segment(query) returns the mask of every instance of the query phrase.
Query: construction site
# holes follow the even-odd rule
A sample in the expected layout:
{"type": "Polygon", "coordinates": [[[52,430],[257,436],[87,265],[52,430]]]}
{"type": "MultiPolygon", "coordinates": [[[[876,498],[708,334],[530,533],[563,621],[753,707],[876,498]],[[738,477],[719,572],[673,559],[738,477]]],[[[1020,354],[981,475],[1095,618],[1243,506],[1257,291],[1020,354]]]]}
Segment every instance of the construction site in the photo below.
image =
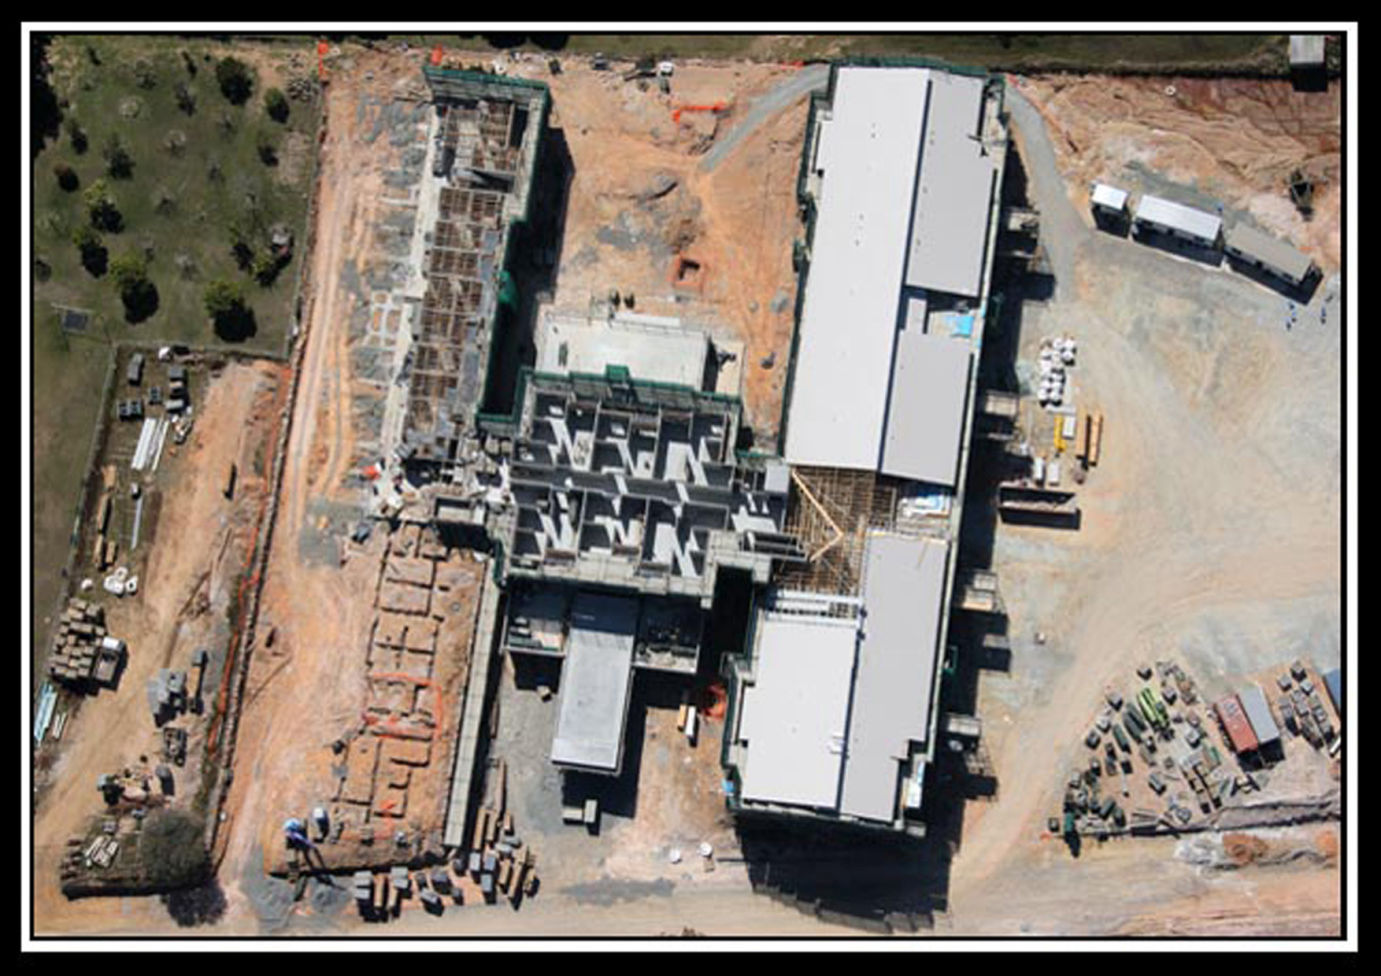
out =
{"type": "MultiPolygon", "coordinates": [[[[1281,155],[1277,166],[1234,165],[1219,185],[1191,180],[1139,129],[1080,133],[1086,80],[1023,79],[919,59],[807,65],[558,57],[352,45],[322,47],[324,117],[299,326],[288,364],[153,351],[115,365],[121,389],[181,378],[168,418],[117,390],[81,540],[92,582],[55,622],[36,771],[36,927],[49,932],[165,931],[168,915],[142,900],[80,897],[160,891],[138,871],[139,823],[158,806],[196,805],[214,873],[206,933],[322,935],[381,923],[380,934],[652,935],[683,926],[711,934],[1338,934],[1342,728],[1337,382],[1340,338],[1336,90],[1300,95],[1286,82],[1255,82],[1252,104],[1281,102],[1303,121],[1276,146],[1264,121],[1251,139],[1281,155]],[[1272,238],[1228,241],[1306,268],[1307,290],[1147,240],[1152,192],[1272,238]],[[1309,221],[1289,215],[1288,172],[1303,167],[1315,186],[1309,221]],[[1108,233],[1109,206],[1134,232],[1108,233]],[[1128,890],[1150,860],[1159,876],[1128,890]]],[[[1198,109],[1183,95],[1154,124],[1171,132],[1198,109]]]]}

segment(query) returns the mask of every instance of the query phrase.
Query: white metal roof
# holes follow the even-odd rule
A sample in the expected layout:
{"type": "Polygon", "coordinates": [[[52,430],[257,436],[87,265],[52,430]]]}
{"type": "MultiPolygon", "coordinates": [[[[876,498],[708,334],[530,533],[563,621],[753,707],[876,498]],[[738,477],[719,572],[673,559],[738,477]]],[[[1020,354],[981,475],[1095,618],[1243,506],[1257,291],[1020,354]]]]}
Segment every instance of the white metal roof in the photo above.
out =
{"type": "Polygon", "coordinates": [[[1295,281],[1303,279],[1308,273],[1313,263],[1309,257],[1283,241],[1239,222],[1225,232],[1225,244],[1232,250],[1241,252],[1249,257],[1260,261],[1269,268],[1285,275],[1295,281]]]}
{"type": "Polygon", "coordinates": [[[923,69],[877,68],[839,68],[830,116],[821,120],[815,168],[823,171],[800,329],[784,455],[790,463],[876,470],[887,398],[885,379],[891,363],[907,249],[908,227],[930,71],[923,69]]]}
{"type": "Polygon", "coordinates": [[[613,772],[619,770],[632,673],[632,658],[638,605],[635,599],[582,593],[572,600],[569,634],[559,693],[558,721],[551,754],[552,762],[613,772]]]}
{"type": "Polygon", "coordinates": [[[1094,183],[1091,198],[1092,204],[1119,211],[1125,208],[1128,198],[1128,192],[1102,183],[1094,183]]]}
{"type": "Polygon", "coordinates": [[[1159,225],[1172,228],[1206,241],[1216,241],[1221,229],[1221,219],[1209,213],[1154,196],[1143,195],[1137,205],[1135,219],[1149,221],[1159,225]]]}
{"type": "Polygon", "coordinates": [[[741,768],[743,800],[834,809],[838,802],[843,747],[857,640],[856,620],[813,616],[797,616],[764,612],[757,621],[755,681],[744,689],[738,737],[749,742],[741,768]]]}
{"type": "Polygon", "coordinates": [[[1248,721],[1259,742],[1263,744],[1279,739],[1280,733],[1271,713],[1264,694],[1258,685],[1249,685],[1239,693],[1238,697],[1248,721]]]}
{"type": "Polygon", "coordinates": [[[841,813],[891,823],[899,794],[899,762],[907,757],[908,741],[928,741],[932,691],[938,659],[938,640],[949,543],[940,540],[873,534],[866,543],[863,591],[865,612],[852,701],[847,757],[842,784],[841,813]]]}
{"type": "Polygon", "coordinates": [[[906,283],[911,286],[971,297],[980,294],[991,201],[996,174],[992,157],[985,155],[979,138],[984,86],[984,79],[936,71],[930,74],[929,99],[914,206],[906,283]]]}
{"type": "Polygon", "coordinates": [[[894,360],[881,468],[885,474],[954,487],[966,408],[972,346],[969,340],[922,332],[909,326],[898,333],[898,344],[894,360]]]}

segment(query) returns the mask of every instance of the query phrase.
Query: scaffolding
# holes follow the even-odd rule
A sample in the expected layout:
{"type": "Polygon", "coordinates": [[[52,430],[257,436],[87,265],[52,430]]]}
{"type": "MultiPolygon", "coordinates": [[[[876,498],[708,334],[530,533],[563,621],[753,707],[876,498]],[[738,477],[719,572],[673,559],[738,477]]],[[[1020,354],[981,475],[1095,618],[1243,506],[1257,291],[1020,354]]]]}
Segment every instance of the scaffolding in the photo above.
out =
{"type": "Polygon", "coordinates": [[[792,468],[790,493],[783,533],[795,535],[808,556],[804,563],[779,563],[775,583],[784,589],[833,594],[851,595],[859,593],[866,532],[871,529],[893,531],[897,506],[897,482],[871,471],[800,466],[792,468]]]}

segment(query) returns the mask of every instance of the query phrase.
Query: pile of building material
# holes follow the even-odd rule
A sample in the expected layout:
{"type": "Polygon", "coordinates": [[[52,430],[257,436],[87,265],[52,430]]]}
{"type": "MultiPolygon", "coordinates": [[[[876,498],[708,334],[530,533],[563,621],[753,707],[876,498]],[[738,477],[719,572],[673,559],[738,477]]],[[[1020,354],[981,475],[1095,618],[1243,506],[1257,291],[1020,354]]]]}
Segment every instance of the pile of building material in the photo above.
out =
{"type": "Polygon", "coordinates": [[[1077,346],[1075,340],[1069,335],[1043,338],[1039,358],[1041,378],[1038,398],[1042,407],[1051,408],[1060,406],[1064,398],[1066,378],[1066,368],[1074,365],[1077,346]]]}
{"type": "Polygon", "coordinates": [[[536,857],[531,848],[524,848],[521,838],[516,834],[511,811],[505,809],[506,777],[506,762],[501,759],[497,762],[496,786],[491,803],[483,807],[477,815],[468,862],[469,873],[478,881],[485,901],[493,901],[496,887],[516,905],[521,897],[535,894],[537,886],[536,857]]]}
{"type": "MultiPolygon", "coordinates": [[[[127,567],[118,567],[114,572],[104,578],[102,587],[108,592],[117,596],[132,595],[137,592],[138,582],[138,576],[130,574],[127,567]]],[[[113,546],[114,542],[109,542],[106,546],[113,546]]]]}
{"type": "Polygon", "coordinates": [[[48,665],[48,675],[55,680],[82,690],[94,685],[112,686],[126,650],[125,642],[109,635],[104,624],[104,610],[99,604],[79,598],[72,598],[61,616],[57,633],[54,638],[48,665]]]}

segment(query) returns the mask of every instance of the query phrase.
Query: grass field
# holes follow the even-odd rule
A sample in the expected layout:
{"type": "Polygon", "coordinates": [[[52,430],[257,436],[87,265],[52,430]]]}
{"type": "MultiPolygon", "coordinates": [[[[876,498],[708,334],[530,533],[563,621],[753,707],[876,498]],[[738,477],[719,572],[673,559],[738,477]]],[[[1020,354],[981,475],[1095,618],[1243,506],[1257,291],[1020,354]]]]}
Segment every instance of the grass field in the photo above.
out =
{"type": "Polygon", "coordinates": [[[236,266],[229,227],[240,225],[256,251],[267,250],[270,227],[284,223],[302,247],[315,151],[316,102],[291,100],[287,124],[272,121],[264,109],[263,92],[270,82],[281,88],[292,74],[314,72],[314,64],[293,72],[285,64],[291,48],[244,45],[239,49],[208,39],[125,35],[56,37],[49,48],[50,83],[61,105],[64,129],[35,156],[33,174],[33,253],[50,271],[33,279],[33,470],[34,638],[39,639],[64,582],[60,576],[87,472],[82,469],[92,441],[112,342],[120,340],[219,345],[202,303],[206,282],[220,276],[241,282],[257,328],[239,347],[281,355],[291,326],[293,293],[302,257],[298,251],[267,288],[236,266]],[[131,325],[110,273],[96,277],[83,267],[72,233],[89,222],[82,191],[102,177],[124,220],[121,232],[101,234],[110,260],[136,250],[149,256],[148,273],[159,294],[155,313],[131,325]],[[257,77],[245,104],[231,105],[214,78],[216,59],[231,52],[252,65],[257,77]],[[129,178],[111,178],[102,150],[116,133],[134,161],[129,178]],[[91,319],[83,335],[64,334],[53,305],[89,310],[91,319]],[[80,186],[64,192],[53,172],[59,162],[73,167],[80,186]],[[65,125],[74,119],[88,136],[86,152],[75,151],[65,125]],[[260,159],[259,143],[264,136],[276,146],[277,165],[268,165],[260,159]],[[190,114],[179,106],[174,86],[185,83],[196,105],[190,114]],[[164,144],[173,130],[185,136],[185,148],[174,154],[164,144]],[[180,254],[192,262],[186,272],[175,263],[180,254]],[[221,170],[219,180],[210,174],[213,162],[221,170]]]}

